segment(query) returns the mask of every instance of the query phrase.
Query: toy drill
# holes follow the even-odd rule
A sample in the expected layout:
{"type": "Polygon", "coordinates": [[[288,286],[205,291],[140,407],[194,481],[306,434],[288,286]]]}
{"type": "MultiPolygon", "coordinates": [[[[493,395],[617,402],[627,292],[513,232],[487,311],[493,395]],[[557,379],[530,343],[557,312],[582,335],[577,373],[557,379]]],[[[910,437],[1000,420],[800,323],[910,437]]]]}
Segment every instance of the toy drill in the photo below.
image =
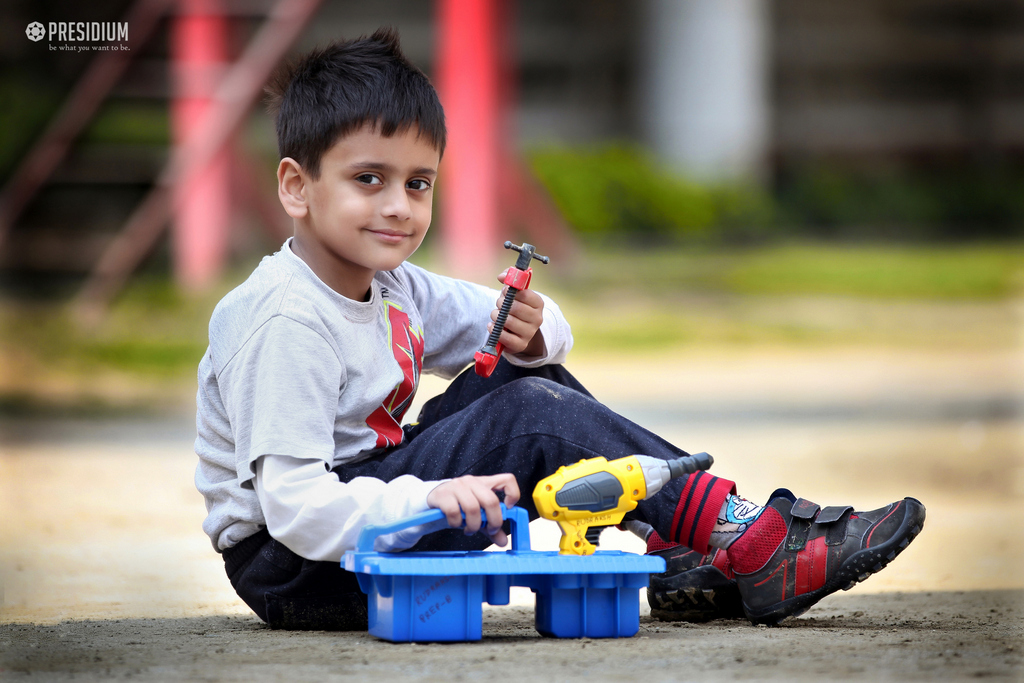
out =
{"type": "Polygon", "coordinates": [[[540,481],[534,491],[533,498],[537,510],[541,517],[555,521],[563,531],[559,547],[561,554],[589,555],[595,551],[598,537],[603,527],[621,523],[625,514],[634,509],[638,502],[654,495],[669,481],[678,477],[709,468],[713,462],[713,457],[705,452],[672,460],[665,460],[643,455],[633,455],[609,461],[602,457],[586,459],[572,465],[560,467],[555,473],[540,481]]]}
{"type": "Polygon", "coordinates": [[[499,340],[516,295],[521,290],[528,288],[532,275],[531,260],[536,259],[545,264],[549,263],[549,257],[537,255],[534,246],[524,242],[522,246],[515,245],[507,240],[503,247],[520,252],[515,266],[509,268],[503,282],[508,287],[496,320],[485,344],[475,355],[475,372],[482,377],[490,377],[501,355],[504,347],[499,340]]]}

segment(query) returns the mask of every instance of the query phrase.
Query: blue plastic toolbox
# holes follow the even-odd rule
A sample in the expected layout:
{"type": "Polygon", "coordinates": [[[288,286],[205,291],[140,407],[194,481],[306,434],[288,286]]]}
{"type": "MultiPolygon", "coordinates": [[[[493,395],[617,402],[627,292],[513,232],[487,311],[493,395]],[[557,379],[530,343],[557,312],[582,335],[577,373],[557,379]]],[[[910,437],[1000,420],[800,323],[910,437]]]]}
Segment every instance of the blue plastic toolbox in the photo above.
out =
{"type": "Polygon", "coordinates": [[[598,551],[588,556],[561,555],[554,551],[531,551],[527,513],[523,508],[502,509],[505,518],[511,520],[512,534],[511,550],[500,552],[415,552],[381,553],[372,551],[375,538],[414,526],[445,523],[440,510],[432,510],[389,525],[369,526],[361,531],[356,550],[345,553],[343,567],[357,573],[361,589],[368,594],[369,630],[375,636],[392,641],[456,641],[479,640],[482,635],[482,603],[508,605],[511,586],[529,586],[536,595],[535,624],[538,632],[551,637],[631,637],[639,630],[639,589],[646,587],[651,573],[665,571],[663,558],[615,551],[598,551]]]}

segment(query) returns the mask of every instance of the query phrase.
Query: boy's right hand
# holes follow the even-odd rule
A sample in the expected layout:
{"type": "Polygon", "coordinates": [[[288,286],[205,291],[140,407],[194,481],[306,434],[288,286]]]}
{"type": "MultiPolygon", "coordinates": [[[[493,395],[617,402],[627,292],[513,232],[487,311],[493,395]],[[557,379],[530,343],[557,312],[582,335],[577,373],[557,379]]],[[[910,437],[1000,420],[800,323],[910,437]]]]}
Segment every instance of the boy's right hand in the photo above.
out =
{"type": "Polygon", "coordinates": [[[487,520],[486,533],[497,546],[504,547],[507,543],[507,536],[501,527],[503,521],[500,509],[500,501],[495,491],[504,491],[504,502],[507,507],[515,506],[521,494],[515,477],[509,473],[487,476],[479,476],[467,475],[450,480],[435,487],[428,495],[426,501],[429,506],[443,511],[450,526],[454,528],[461,527],[465,513],[465,534],[470,535],[480,530],[481,524],[481,508],[485,512],[487,520]]]}

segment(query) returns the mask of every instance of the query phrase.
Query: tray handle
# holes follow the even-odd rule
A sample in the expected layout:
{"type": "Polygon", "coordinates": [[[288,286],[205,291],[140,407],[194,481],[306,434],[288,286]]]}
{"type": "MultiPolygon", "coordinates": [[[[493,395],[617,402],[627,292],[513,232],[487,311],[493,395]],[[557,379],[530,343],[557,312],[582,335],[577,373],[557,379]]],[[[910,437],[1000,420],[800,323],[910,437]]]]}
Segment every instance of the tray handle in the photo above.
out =
{"type": "MultiPolygon", "coordinates": [[[[415,526],[425,525],[445,521],[446,517],[442,511],[438,509],[429,510],[386,525],[369,525],[363,528],[359,535],[357,542],[356,552],[373,552],[375,539],[379,536],[390,534],[415,526]]],[[[525,509],[518,507],[507,508],[502,502],[500,506],[504,520],[511,520],[511,545],[513,551],[530,550],[529,523],[528,513],[525,509]]],[[[435,525],[431,532],[445,528],[449,528],[446,523],[442,525],[435,525]]],[[[481,510],[482,525],[486,525],[486,514],[481,510]]]]}

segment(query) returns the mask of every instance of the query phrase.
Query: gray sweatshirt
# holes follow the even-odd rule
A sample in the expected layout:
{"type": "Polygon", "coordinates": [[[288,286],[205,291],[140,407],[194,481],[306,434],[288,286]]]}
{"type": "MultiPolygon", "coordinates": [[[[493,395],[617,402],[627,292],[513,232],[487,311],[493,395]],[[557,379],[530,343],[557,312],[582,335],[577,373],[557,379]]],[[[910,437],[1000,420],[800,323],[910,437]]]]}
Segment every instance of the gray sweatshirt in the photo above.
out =
{"type": "MultiPolygon", "coordinates": [[[[434,274],[406,262],[394,271],[377,273],[367,302],[350,301],[327,286],[291,251],[288,241],[277,254],[265,258],[247,280],[218,303],[210,322],[210,345],[198,368],[196,486],[205,497],[208,514],[203,526],[218,552],[234,545],[269,523],[254,489],[258,460],[269,455],[274,464],[261,474],[261,495],[274,516],[287,522],[269,525],[272,534],[299,554],[312,559],[339,559],[365,524],[384,524],[426,509],[426,496],[438,482],[423,482],[408,474],[390,482],[362,477],[344,485],[328,470],[342,463],[358,461],[402,441],[401,425],[423,370],[451,379],[468,365],[486,336],[486,325],[499,294],[497,290],[434,274]],[[303,489],[294,485],[315,470],[318,481],[303,489]],[[287,492],[274,500],[276,491],[287,492]]],[[[528,366],[562,362],[573,344],[570,329],[556,304],[544,296],[544,356],[532,358],[506,356],[511,363],[528,366]]],[[[410,546],[419,537],[416,532],[383,540],[383,550],[410,546]]]]}

